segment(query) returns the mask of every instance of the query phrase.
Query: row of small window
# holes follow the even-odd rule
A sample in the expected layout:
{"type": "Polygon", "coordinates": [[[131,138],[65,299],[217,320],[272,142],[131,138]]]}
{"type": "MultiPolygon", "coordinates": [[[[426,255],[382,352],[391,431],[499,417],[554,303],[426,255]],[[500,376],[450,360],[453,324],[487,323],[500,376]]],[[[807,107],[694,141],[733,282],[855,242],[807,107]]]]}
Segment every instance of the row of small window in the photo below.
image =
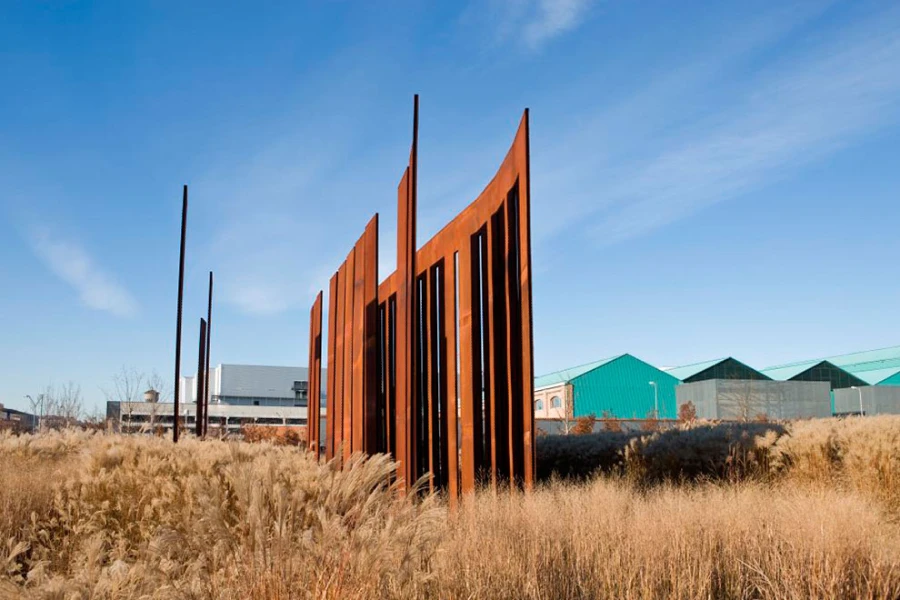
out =
{"type": "MultiPolygon", "coordinates": [[[[551,397],[551,408],[561,408],[562,404],[561,398],[557,396],[551,397]]],[[[538,399],[536,405],[536,410],[540,411],[544,410],[544,403],[543,399],[538,399]]]]}

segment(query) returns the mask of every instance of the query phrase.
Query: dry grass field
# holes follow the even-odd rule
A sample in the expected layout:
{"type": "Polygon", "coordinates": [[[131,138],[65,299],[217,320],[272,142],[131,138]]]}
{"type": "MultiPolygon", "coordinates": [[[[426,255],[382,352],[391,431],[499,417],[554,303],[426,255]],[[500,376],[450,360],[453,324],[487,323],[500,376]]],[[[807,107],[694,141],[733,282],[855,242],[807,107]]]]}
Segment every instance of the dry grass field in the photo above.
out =
{"type": "Polygon", "coordinates": [[[0,598],[82,599],[131,598],[204,598],[278,600],[297,598],[706,598],[900,598],[900,417],[879,417],[801,422],[786,425],[700,426],[639,437],[591,436],[540,440],[539,455],[543,479],[534,493],[510,496],[483,491],[452,515],[440,497],[402,498],[387,482],[394,466],[384,456],[358,461],[343,472],[316,463],[295,447],[186,439],[174,447],[168,440],[71,432],[0,438],[0,598]]]}

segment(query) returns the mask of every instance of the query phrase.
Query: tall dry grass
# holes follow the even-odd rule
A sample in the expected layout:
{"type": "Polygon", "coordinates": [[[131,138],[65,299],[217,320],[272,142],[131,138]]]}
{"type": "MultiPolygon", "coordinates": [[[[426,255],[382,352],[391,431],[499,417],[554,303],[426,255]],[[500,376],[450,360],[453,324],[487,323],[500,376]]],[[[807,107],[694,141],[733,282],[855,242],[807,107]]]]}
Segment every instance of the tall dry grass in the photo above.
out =
{"type": "Polygon", "coordinates": [[[295,447],[186,439],[176,445],[162,439],[64,432],[40,436],[0,437],[0,592],[0,598],[294,599],[299,598],[900,598],[900,512],[897,501],[900,419],[887,417],[787,424],[780,431],[697,427],[676,434],[618,438],[619,450],[590,448],[590,438],[571,446],[555,440],[553,465],[561,466],[580,449],[582,462],[567,473],[582,475],[594,459],[611,463],[605,474],[573,483],[551,478],[529,495],[478,493],[453,515],[439,497],[402,498],[388,482],[394,467],[385,457],[355,460],[345,472],[315,462],[295,447]]]}

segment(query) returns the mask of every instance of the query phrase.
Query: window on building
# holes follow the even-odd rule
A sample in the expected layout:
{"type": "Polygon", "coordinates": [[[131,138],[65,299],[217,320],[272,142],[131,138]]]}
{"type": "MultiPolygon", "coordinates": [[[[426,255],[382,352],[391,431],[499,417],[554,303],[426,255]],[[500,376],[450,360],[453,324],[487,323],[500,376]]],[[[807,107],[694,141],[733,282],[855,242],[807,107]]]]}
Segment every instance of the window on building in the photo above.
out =
{"type": "Polygon", "coordinates": [[[544,404],[542,399],[538,399],[536,405],[536,410],[541,411],[543,411],[544,408],[544,404]]]}
{"type": "Polygon", "coordinates": [[[551,400],[551,407],[554,408],[561,408],[562,404],[561,398],[557,396],[554,396],[551,400]]]}
{"type": "Polygon", "coordinates": [[[254,400],[253,403],[254,406],[258,406],[260,405],[260,401],[258,400],[254,400]]]}

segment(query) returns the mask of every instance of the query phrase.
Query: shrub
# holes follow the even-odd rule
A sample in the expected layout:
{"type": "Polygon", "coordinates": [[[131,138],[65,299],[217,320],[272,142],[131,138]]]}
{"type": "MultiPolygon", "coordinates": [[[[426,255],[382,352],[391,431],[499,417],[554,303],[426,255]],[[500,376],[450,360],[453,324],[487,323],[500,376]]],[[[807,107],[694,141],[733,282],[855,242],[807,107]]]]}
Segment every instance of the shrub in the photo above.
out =
{"type": "Polygon", "coordinates": [[[667,481],[710,479],[723,479],[736,480],[767,475],[769,471],[769,453],[777,438],[785,433],[785,426],[776,424],[736,423],[716,423],[669,430],[633,439],[629,443],[625,451],[625,468],[630,478],[640,483],[657,483],[667,481]]]}
{"type": "Polygon", "coordinates": [[[600,473],[621,473],[624,465],[624,449],[630,440],[640,435],[636,433],[614,432],[604,431],[598,433],[574,436],[543,436],[538,438],[536,450],[537,476],[538,480],[546,480],[554,477],[584,479],[600,473]]]}
{"type": "Polygon", "coordinates": [[[570,433],[574,435],[585,435],[593,433],[594,428],[594,424],[596,421],[596,416],[591,412],[589,415],[577,417],[574,427],[571,429],[570,433]]]}
{"type": "Polygon", "coordinates": [[[241,432],[245,441],[253,443],[266,442],[280,446],[300,446],[306,442],[306,427],[285,427],[273,426],[251,425],[248,424],[241,427],[241,432]]]}
{"type": "Polygon", "coordinates": [[[679,406],[677,420],[682,423],[693,423],[697,418],[696,408],[692,401],[689,401],[679,406]]]}

